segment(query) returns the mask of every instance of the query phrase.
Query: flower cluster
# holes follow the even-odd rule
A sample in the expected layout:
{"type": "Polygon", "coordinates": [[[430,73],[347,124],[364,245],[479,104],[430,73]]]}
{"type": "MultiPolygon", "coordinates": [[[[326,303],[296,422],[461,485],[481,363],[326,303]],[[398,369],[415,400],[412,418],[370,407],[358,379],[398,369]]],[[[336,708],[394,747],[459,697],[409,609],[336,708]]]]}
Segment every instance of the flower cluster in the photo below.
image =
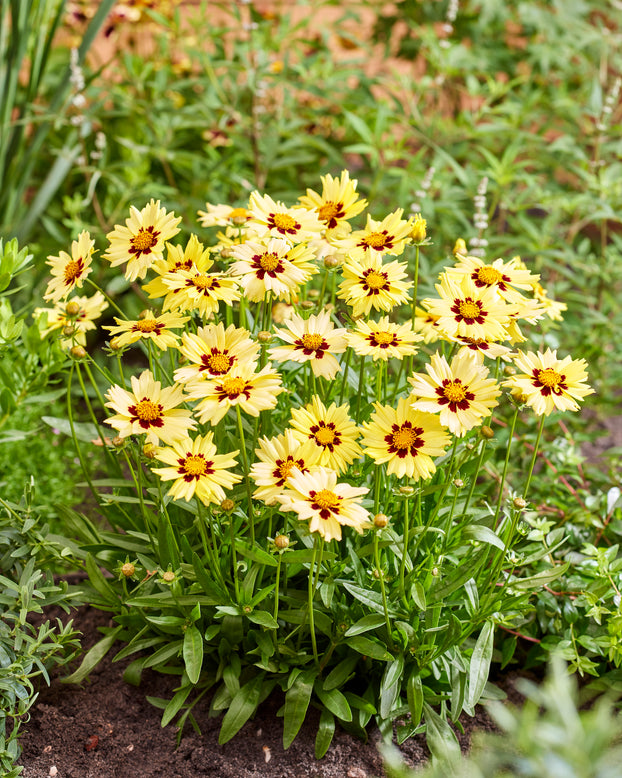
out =
{"type": "MultiPolygon", "coordinates": [[[[180,219],[153,200],[140,210],[132,206],[128,220],[111,231],[103,258],[114,268],[123,268],[128,282],[142,282],[143,293],[159,305],[159,311],[144,310],[137,320],[115,318],[116,325],[107,325],[114,351],[139,346],[150,364],[126,384],[121,374],[105,395],[111,414],[106,420],[122,442],[134,438],[152,446],[152,472],[169,486],[169,496],[175,500],[221,503],[230,489],[245,480],[248,500],[291,513],[326,540],[341,539],[343,525],[361,533],[372,524],[370,490],[383,477],[422,482],[435,475],[438,460],[474,429],[488,423],[505,390],[517,406],[527,405],[540,415],[579,408],[578,402],[590,393],[584,360],[512,349],[526,340],[523,329],[546,315],[559,320],[564,306],[549,299],[535,276],[518,257],[487,262],[460,249],[438,278],[435,295],[416,302],[418,278],[405,256],[427,245],[426,223],[418,213],[406,220],[400,208],[378,220],[367,214],[362,228],[350,224],[367,206],[346,170],[339,177],[323,176],[321,193],[309,190],[292,207],[254,191],[243,207],[208,203],[198,216],[204,229],[219,228],[214,245],[206,246],[194,234],[182,245],[170,242],[179,234],[180,219]],[[373,387],[365,385],[365,363],[372,357],[373,387]],[[499,382],[502,365],[513,367],[499,382]],[[375,401],[368,402],[369,388],[375,389],[375,401]],[[356,481],[363,471],[368,487],[356,481]]],[[[57,306],[46,310],[45,330],[62,328],[63,345],[86,344],[84,333],[108,305],[100,290],[91,298],[69,297],[90,275],[95,242],[83,231],[68,252],[48,259],[53,273],[44,297],[57,306]]],[[[374,489],[373,511],[379,511],[379,489],[374,489]]]]}

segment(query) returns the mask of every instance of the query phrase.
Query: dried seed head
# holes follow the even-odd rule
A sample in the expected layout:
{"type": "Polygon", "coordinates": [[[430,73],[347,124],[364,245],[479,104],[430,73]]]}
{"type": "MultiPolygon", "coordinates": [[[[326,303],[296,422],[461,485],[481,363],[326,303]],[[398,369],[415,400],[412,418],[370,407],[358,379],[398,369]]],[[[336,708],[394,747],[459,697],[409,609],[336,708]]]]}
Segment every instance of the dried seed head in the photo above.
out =
{"type": "Polygon", "coordinates": [[[166,571],[162,573],[162,580],[168,583],[170,583],[174,581],[176,576],[174,572],[170,571],[166,571]]]}

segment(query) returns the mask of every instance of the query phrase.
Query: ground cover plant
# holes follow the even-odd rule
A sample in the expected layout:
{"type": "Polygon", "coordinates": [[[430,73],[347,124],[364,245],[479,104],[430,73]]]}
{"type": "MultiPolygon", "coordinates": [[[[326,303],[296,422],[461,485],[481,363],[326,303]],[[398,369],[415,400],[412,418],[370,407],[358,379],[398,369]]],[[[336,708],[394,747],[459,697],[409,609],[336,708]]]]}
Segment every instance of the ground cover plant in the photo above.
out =
{"type": "MultiPolygon", "coordinates": [[[[531,590],[557,578],[567,567],[548,564],[534,576],[515,569],[515,555],[544,423],[553,411],[576,411],[590,393],[584,360],[526,349],[522,328],[560,311],[554,300],[543,304],[539,277],[517,258],[489,263],[468,254],[459,240],[452,263],[441,268],[435,296],[422,299],[417,294],[420,249],[430,241],[422,217],[404,219],[401,208],[376,221],[346,170],[287,206],[256,190],[244,208],[209,203],[198,213],[203,226],[215,230],[215,242],[207,249],[193,233],[185,243],[175,243],[180,218],[152,200],[107,235],[108,246],[99,261],[121,269],[143,298],[160,302],[131,319],[92,281],[96,242],[84,231],[68,250],[48,258],[51,274],[44,297],[53,307],[38,309],[40,326],[69,350],[67,408],[69,425],[81,463],[87,460],[82,442],[103,444],[107,468],[100,479],[85,471],[91,492],[111,529],[104,530],[79,513],[64,511],[68,524],[83,542],[94,604],[112,611],[115,623],[67,681],[81,681],[118,638],[128,643],[117,659],[140,653],[125,674],[136,682],[145,666],[180,676],[173,699],[153,701],[164,708],[163,722],[192,720],[192,708],[211,690],[211,712],[224,712],[220,742],[229,741],[277,686],[284,692],[284,747],[292,743],[311,703],[322,708],[315,755],[325,754],[337,723],[362,737],[372,716],[388,736],[397,718],[398,741],[426,728],[453,737],[445,722],[473,709],[485,692],[497,622],[512,627],[529,604],[531,590]],[[539,417],[525,479],[518,492],[505,490],[515,426],[523,407],[539,417]],[[116,310],[105,362],[90,358],[84,335],[108,305],[116,310]],[[509,419],[503,457],[493,460],[493,412],[509,419]],[[90,415],[90,429],[77,426],[74,411],[79,393],[90,415]],[[498,470],[498,481],[479,483],[489,459],[498,470]],[[349,222],[361,215],[358,230],[349,222]]],[[[544,560],[562,540],[529,553],[530,564],[544,560]]]]}

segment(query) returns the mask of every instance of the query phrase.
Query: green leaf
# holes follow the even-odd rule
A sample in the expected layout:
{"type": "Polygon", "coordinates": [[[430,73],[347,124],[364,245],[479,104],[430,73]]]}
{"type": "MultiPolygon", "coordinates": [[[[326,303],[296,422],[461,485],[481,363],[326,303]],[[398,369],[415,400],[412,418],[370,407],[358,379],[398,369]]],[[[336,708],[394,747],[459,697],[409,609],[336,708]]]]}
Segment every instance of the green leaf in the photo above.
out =
{"type": "MultiPolygon", "coordinates": [[[[384,608],[381,594],[351,583],[347,580],[339,579],[337,582],[358,600],[369,607],[378,612],[384,614],[384,608]]],[[[389,606],[388,609],[389,615],[394,616],[402,615],[389,606]]]]}
{"type": "Polygon", "coordinates": [[[315,742],[315,758],[319,760],[325,755],[329,748],[333,738],[335,730],[335,720],[333,715],[329,710],[324,709],[321,714],[315,742]]]}
{"type": "Polygon", "coordinates": [[[244,541],[240,538],[236,538],[235,543],[236,550],[240,555],[267,566],[274,567],[278,567],[278,562],[274,555],[271,554],[257,546],[252,546],[244,541]]]}
{"type": "Polygon", "coordinates": [[[464,527],[462,533],[464,537],[474,539],[494,546],[503,551],[505,550],[505,545],[499,536],[491,529],[483,525],[472,524],[464,527]]]}
{"type": "Polygon", "coordinates": [[[183,642],[183,655],[186,672],[192,684],[198,683],[201,671],[203,659],[203,638],[197,627],[193,624],[186,629],[183,642]]]}
{"type": "Polygon", "coordinates": [[[536,574],[527,578],[519,579],[510,581],[508,587],[512,589],[524,590],[528,590],[542,586],[547,584],[564,574],[567,570],[569,566],[569,561],[561,565],[556,567],[536,574]]]}
{"type": "MultiPolygon", "coordinates": [[[[73,427],[77,439],[86,442],[99,439],[98,429],[91,423],[78,423],[74,422],[73,427]]],[[[56,417],[42,416],[41,419],[47,425],[72,438],[72,431],[70,422],[66,419],[56,417]]]]}
{"type": "Polygon", "coordinates": [[[409,710],[411,714],[411,723],[414,727],[418,727],[422,715],[424,700],[423,688],[419,669],[415,668],[412,672],[408,679],[406,691],[409,710]]]}
{"type": "Polygon", "coordinates": [[[289,748],[299,731],[305,718],[317,674],[317,670],[308,670],[299,673],[295,680],[286,693],[285,699],[284,718],[283,746],[285,750],[289,748]]]}
{"type": "Polygon", "coordinates": [[[174,696],[167,705],[164,711],[161,722],[161,726],[164,727],[172,720],[182,707],[193,688],[193,685],[186,685],[177,691],[174,696]]]}
{"type": "Polygon", "coordinates": [[[349,654],[346,658],[339,662],[328,675],[325,679],[323,686],[326,691],[341,686],[348,680],[357,664],[360,660],[358,654],[349,654]]]}
{"type": "Polygon", "coordinates": [[[442,719],[427,703],[423,703],[426,726],[426,741],[432,755],[443,764],[450,763],[459,760],[461,753],[459,744],[453,731],[446,720],[442,719]]]}
{"type": "Polygon", "coordinates": [[[89,577],[89,581],[106,602],[115,606],[115,608],[119,606],[119,598],[110,584],[105,578],[102,573],[91,554],[87,554],[85,562],[86,571],[89,577]]]}
{"type": "Polygon", "coordinates": [[[352,721],[352,712],[346,698],[342,692],[335,688],[329,690],[325,690],[321,681],[315,683],[315,692],[325,707],[341,720],[348,722],[352,721]]]}
{"type": "Polygon", "coordinates": [[[82,682],[104,657],[112,646],[123,628],[120,624],[110,632],[90,649],[84,656],[80,667],[70,675],[61,680],[65,683],[78,683],[82,682]]]}
{"type": "Polygon", "coordinates": [[[354,636],[376,628],[385,624],[385,618],[383,614],[369,614],[362,618],[354,624],[346,631],[344,636],[347,637],[354,636]]]}
{"type": "Polygon", "coordinates": [[[486,622],[479,635],[472,653],[469,669],[469,686],[467,702],[472,712],[474,708],[475,704],[479,701],[489,676],[489,672],[493,649],[494,633],[494,623],[490,622],[486,622]]]}
{"type": "Polygon", "coordinates": [[[394,657],[388,651],[384,645],[367,638],[359,636],[355,636],[345,640],[345,643],[358,652],[365,656],[384,661],[391,661],[394,657]]]}
{"type": "Polygon", "coordinates": [[[399,655],[395,660],[387,665],[381,682],[380,691],[379,713],[382,719],[388,719],[392,711],[397,707],[397,703],[401,689],[401,681],[404,669],[404,659],[403,655],[399,655]]]}
{"type": "Polygon", "coordinates": [[[247,614],[247,618],[252,622],[266,629],[274,630],[278,628],[278,623],[271,614],[266,611],[259,610],[247,614]]]}
{"type": "Polygon", "coordinates": [[[265,675],[262,673],[249,681],[236,692],[232,699],[228,709],[224,717],[219,735],[219,744],[222,745],[230,740],[235,735],[254,713],[259,703],[261,694],[261,689],[265,675]]]}

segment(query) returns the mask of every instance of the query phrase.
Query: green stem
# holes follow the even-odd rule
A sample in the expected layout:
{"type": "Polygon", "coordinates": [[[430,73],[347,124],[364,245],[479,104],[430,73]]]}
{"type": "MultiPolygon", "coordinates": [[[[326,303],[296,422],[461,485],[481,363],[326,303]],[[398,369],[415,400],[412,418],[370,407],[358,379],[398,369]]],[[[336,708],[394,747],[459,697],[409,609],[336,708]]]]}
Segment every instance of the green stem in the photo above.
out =
{"type": "Polygon", "coordinates": [[[229,524],[230,540],[232,560],[233,578],[236,603],[240,602],[237,563],[237,554],[235,546],[235,539],[234,516],[232,512],[229,516],[229,524]]]}
{"type": "Polygon", "coordinates": [[[342,405],[343,401],[349,368],[351,357],[353,352],[353,348],[348,348],[346,352],[346,356],[345,360],[344,369],[339,397],[338,405],[342,405]]]}
{"type": "Polygon", "coordinates": [[[508,430],[508,440],[506,450],[506,455],[503,469],[494,519],[494,527],[496,528],[498,524],[498,520],[502,503],[507,472],[510,458],[510,454],[513,440],[514,431],[518,414],[518,408],[516,408],[508,430]]]}
{"type": "MultiPolygon", "coordinates": [[[[404,527],[403,532],[402,555],[399,570],[399,587],[402,598],[405,604],[407,603],[405,593],[405,573],[406,559],[408,554],[409,540],[409,501],[407,497],[404,501],[404,527]]],[[[421,499],[418,491],[415,499],[418,501],[421,499]]]]}
{"type": "Polygon", "coordinates": [[[530,464],[527,479],[523,493],[523,498],[526,499],[530,485],[541,439],[546,416],[542,415],[540,421],[536,439],[530,464]]]}
{"type": "Polygon", "coordinates": [[[127,317],[124,313],[117,305],[108,294],[93,281],[89,278],[85,278],[86,282],[90,284],[95,290],[100,292],[111,306],[113,308],[118,312],[123,320],[127,321],[127,317]]]}
{"type": "Polygon", "coordinates": [[[314,543],[311,560],[309,568],[308,583],[308,602],[309,626],[311,637],[314,660],[317,668],[319,666],[319,661],[314,623],[314,616],[313,601],[315,592],[314,587],[314,571],[318,548],[318,535],[314,536],[314,543]]]}
{"type": "Polygon", "coordinates": [[[247,495],[248,509],[248,516],[250,531],[251,544],[254,545],[255,539],[254,514],[252,500],[252,489],[249,476],[249,469],[241,413],[240,406],[236,404],[236,412],[241,454],[247,495]]]}
{"type": "Polygon", "coordinates": [[[365,356],[361,356],[361,360],[359,373],[358,392],[357,399],[356,420],[357,426],[360,421],[361,399],[362,401],[365,373],[364,369],[365,365],[365,356]]]}
{"type": "Polygon", "coordinates": [[[374,536],[374,557],[376,569],[378,574],[381,591],[385,621],[387,631],[389,647],[393,651],[392,630],[388,609],[386,590],[384,579],[384,573],[381,564],[379,545],[379,534],[377,529],[374,536]]]}

